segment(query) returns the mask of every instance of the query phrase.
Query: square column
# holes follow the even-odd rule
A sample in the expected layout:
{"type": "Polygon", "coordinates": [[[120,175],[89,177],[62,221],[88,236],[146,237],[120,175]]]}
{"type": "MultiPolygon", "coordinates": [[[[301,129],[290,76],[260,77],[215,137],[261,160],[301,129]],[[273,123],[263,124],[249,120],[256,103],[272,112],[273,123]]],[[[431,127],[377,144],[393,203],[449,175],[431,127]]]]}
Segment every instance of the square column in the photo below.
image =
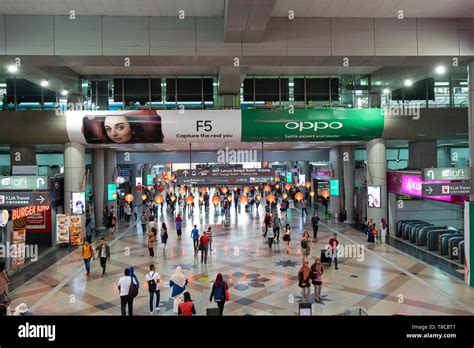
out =
{"type": "MultiPolygon", "coordinates": [[[[381,219],[384,218],[387,222],[387,193],[386,146],[384,139],[379,138],[368,141],[366,146],[367,150],[367,186],[380,186],[380,207],[367,207],[367,217],[369,220],[372,216],[376,224],[376,229],[381,230],[381,219]]],[[[362,203],[364,204],[368,204],[368,198],[362,203]]]]}

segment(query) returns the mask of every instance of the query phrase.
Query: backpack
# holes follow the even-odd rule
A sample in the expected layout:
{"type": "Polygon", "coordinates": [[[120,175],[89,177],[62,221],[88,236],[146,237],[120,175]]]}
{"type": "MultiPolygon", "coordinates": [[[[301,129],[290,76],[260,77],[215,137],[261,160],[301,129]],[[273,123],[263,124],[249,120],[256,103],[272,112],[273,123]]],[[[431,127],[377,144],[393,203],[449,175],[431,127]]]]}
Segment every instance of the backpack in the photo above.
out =
{"type": "Polygon", "coordinates": [[[156,291],[156,287],[157,285],[153,277],[155,273],[154,271],[151,277],[153,278],[149,280],[148,281],[148,287],[150,292],[154,292],[156,291]]]}
{"type": "Polygon", "coordinates": [[[215,301],[223,301],[225,297],[224,289],[224,285],[220,286],[216,286],[214,294],[214,297],[215,301]]]}
{"type": "Polygon", "coordinates": [[[307,248],[307,241],[305,240],[301,240],[301,247],[303,248],[307,248]]]}
{"type": "Polygon", "coordinates": [[[135,298],[138,294],[138,286],[133,281],[133,277],[130,276],[131,280],[131,286],[130,284],[129,294],[130,298],[135,298]]]}

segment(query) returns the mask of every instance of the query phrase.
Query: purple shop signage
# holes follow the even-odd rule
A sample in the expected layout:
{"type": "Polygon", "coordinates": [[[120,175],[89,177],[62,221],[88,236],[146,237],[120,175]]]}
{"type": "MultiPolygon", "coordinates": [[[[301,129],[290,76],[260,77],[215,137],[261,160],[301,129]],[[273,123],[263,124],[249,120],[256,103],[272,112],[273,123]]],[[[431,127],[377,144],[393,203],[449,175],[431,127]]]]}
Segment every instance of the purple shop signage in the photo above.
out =
{"type": "Polygon", "coordinates": [[[428,197],[423,195],[422,190],[422,184],[429,183],[447,183],[458,182],[453,180],[435,181],[423,181],[421,173],[405,172],[399,172],[389,171],[387,174],[387,184],[388,192],[413,196],[439,201],[443,201],[463,205],[465,200],[469,200],[469,195],[447,196],[432,196],[428,197]]]}

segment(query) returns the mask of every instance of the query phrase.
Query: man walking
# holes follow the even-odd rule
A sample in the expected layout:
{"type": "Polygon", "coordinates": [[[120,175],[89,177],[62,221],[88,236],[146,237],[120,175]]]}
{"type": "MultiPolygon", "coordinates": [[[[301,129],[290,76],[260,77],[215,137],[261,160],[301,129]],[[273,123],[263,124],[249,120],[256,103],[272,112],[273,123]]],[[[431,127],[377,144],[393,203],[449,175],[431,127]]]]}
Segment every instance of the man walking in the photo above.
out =
{"type": "Polygon", "coordinates": [[[319,227],[319,221],[320,221],[319,217],[315,211],[314,214],[311,220],[313,229],[313,237],[314,241],[317,241],[317,235],[319,227]]]}
{"type": "Polygon", "coordinates": [[[306,216],[308,216],[307,207],[307,203],[306,199],[303,199],[301,204],[302,212],[302,217],[304,217],[304,213],[306,213],[306,216]]]}
{"type": "Polygon", "coordinates": [[[159,307],[160,297],[160,287],[159,289],[160,276],[158,272],[156,272],[156,269],[154,265],[152,265],[154,264],[150,265],[150,271],[146,276],[146,280],[148,284],[148,288],[150,297],[149,304],[150,310],[150,314],[154,314],[155,311],[160,311],[159,307]],[[153,307],[154,297],[156,294],[156,304],[155,308],[153,307]]]}
{"type": "Polygon", "coordinates": [[[332,261],[334,258],[335,264],[335,269],[338,270],[337,257],[337,250],[339,242],[337,239],[337,235],[338,234],[334,233],[332,238],[329,240],[329,244],[330,256],[329,266],[331,266],[332,261]]]}
{"type": "Polygon", "coordinates": [[[207,264],[207,262],[209,247],[210,238],[208,234],[206,233],[205,233],[200,237],[199,241],[201,253],[201,263],[207,264]]]}
{"type": "Polygon", "coordinates": [[[99,246],[96,248],[97,254],[100,260],[100,264],[102,269],[102,276],[104,276],[106,272],[106,265],[108,260],[109,262],[110,258],[110,248],[106,243],[104,238],[101,238],[99,242],[99,246]]]}
{"type": "Polygon", "coordinates": [[[121,306],[121,315],[126,317],[126,308],[128,304],[128,310],[129,316],[133,316],[133,302],[134,298],[130,293],[132,282],[137,285],[136,281],[130,276],[130,272],[129,268],[125,268],[124,275],[119,280],[118,285],[118,289],[120,294],[121,306]]]}
{"type": "Polygon", "coordinates": [[[192,231],[191,232],[191,236],[193,240],[194,249],[195,255],[198,251],[199,239],[199,230],[197,229],[197,225],[194,225],[194,227],[192,231]]]}

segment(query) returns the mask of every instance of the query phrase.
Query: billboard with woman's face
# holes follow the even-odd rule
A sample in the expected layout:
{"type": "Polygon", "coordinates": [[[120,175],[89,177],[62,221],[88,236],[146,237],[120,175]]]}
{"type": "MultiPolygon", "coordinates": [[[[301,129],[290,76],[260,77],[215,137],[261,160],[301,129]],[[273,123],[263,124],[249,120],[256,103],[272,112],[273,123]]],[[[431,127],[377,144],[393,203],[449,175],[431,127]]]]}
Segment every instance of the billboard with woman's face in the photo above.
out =
{"type": "Polygon", "coordinates": [[[161,117],[154,111],[140,111],[127,113],[120,115],[85,115],[82,119],[82,133],[87,143],[92,144],[102,144],[111,143],[124,144],[147,143],[163,143],[164,137],[162,129],[161,117]]]}
{"type": "Polygon", "coordinates": [[[381,187],[379,186],[367,186],[368,206],[368,207],[373,208],[380,208],[381,206],[381,187]]]}

